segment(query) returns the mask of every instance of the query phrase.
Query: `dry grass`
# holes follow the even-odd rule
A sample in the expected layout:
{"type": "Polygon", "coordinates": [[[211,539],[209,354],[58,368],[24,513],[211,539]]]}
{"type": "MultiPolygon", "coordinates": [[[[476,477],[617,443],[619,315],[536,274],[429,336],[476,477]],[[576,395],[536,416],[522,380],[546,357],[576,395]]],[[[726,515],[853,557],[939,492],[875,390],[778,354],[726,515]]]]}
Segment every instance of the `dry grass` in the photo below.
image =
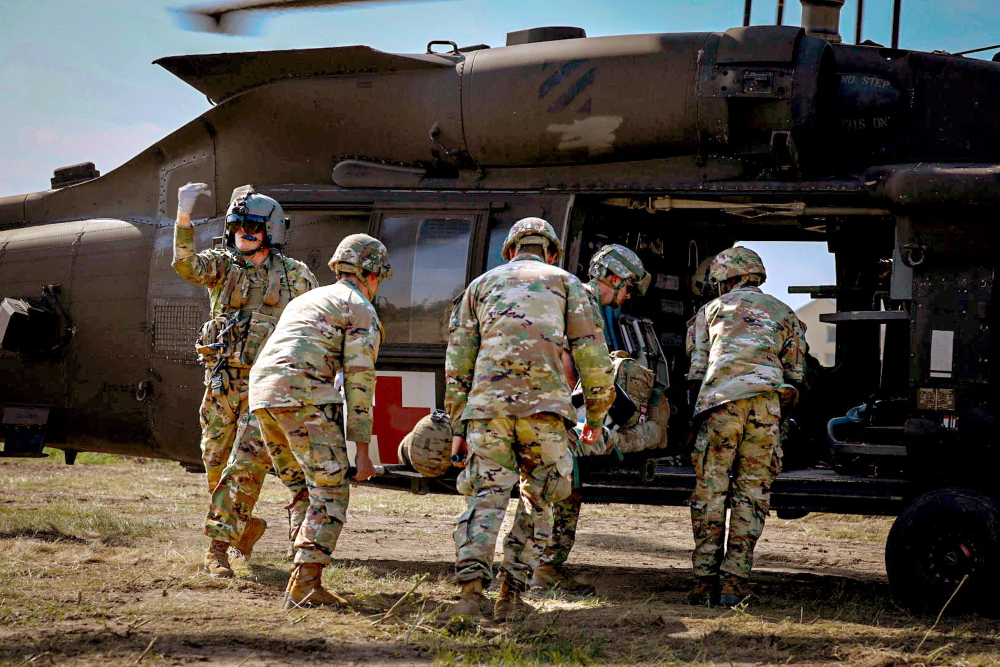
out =
{"type": "MultiPolygon", "coordinates": [[[[767,663],[887,665],[926,664],[969,665],[1000,664],[1000,637],[995,620],[947,614],[929,634],[935,618],[913,617],[891,603],[883,572],[797,571],[761,565],[747,608],[720,610],[691,607],[683,602],[691,581],[687,563],[686,509],[624,506],[586,507],[584,520],[594,532],[582,536],[574,558],[601,596],[583,599],[557,594],[535,601],[537,613],[518,624],[441,625],[434,617],[454,601],[458,590],[449,583],[452,521],[462,500],[355,488],[340,560],[326,570],[326,584],[352,601],[351,609],[283,610],[280,597],[288,577],[280,526],[269,530],[251,561],[233,560],[237,578],[217,581],[198,572],[206,542],[199,530],[206,500],[204,478],[163,462],[105,461],[87,465],[81,457],[75,467],[57,466],[50,461],[0,461],[0,665],[169,665],[202,662],[231,665],[363,663],[471,665],[614,664],[734,664],[767,663]],[[376,623],[425,574],[429,575],[390,617],[376,623]]],[[[785,546],[793,559],[800,544],[826,557],[879,548],[890,521],[815,514],[797,522],[771,521],[765,534],[774,560],[785,546]]],[[[286,499],[282,488],[272,480],[265,485],[260,514],[275,522],[286,499]]]]}

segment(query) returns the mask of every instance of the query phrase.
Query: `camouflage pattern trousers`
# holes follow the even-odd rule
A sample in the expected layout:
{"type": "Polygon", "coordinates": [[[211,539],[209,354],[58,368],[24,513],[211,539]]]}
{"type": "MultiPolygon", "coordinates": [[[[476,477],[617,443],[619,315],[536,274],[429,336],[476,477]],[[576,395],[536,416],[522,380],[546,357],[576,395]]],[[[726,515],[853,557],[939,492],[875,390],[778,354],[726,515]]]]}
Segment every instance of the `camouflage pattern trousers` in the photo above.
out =
{"type": "Polygon", "coordinates": [[[349,462],[343,428],[343,413],[341,404],[326,404],[317,406],[260,409],[254,413],[259,420],[261,432],[269,450],[285,447],[289,449],[303,471],[308,492],[309,504],[305,520],[295,539],[295,564],[312,563],[329,564],[346,519],[350,493],[348,474],[349,462]]]}
{"type": "Polygon", "coordinates": [[[214,392],[210,384],[211,379],[206,371],[206,390],[199,412],[202,434],[200,446],[207,475],[208,489],[211,494],[218,484],[230,456],[240,428],[240,418],[248,412],[248,390],[249,368],[228,368],[219,372],[222,384],[219,392],[214,392]]]}
{"type": "Polygon", "coordinates": [[[227,464],[212,495],[211,505],[205,520],[204,531],[208,537],[234,545],[238,542],[253,512],[267,473],[273,469],[292,494],[292,502],[285,507],[289,512],[289,520],[292,530],[297,529],[304,521],[309,503],[304,473],[286,443],[276,442],[270,450],[262,438],[256,414],[244,413],[240,418],[236,441],[227,464]]]}
{"type": "Polygon", "coordinates": [[[696,486],[691,498],[691,510],[695,547],[692,558],[694,574],[699,577],[716,575],[720,572],[748,578],[752,568],[754,547],[761,534],[769,511],[770,487],[780,469],[781,451],[779,441],[781,411],[778,392],[769,392],[723,404],[703,415],[693,454],[696,477],[696,486]],[[723,550],[727,505],[730,510],[728,542],[723,550]]]}
{"type": "Polygon", "coordinates": [[[520,497],[512,528],[504,543],[504,557],[500,568],[502,577],[516,590],[528,590],[532,573],[551,537],[552,525],[552,503],[566,498],[572,491],[573,459],[569,451],[565,422],[561,416],[549,413],[541,413],[525,417],[500,417],[489,420],[470,420],[467,424],[467,440],[469,451],[466,468],[460,473],[457,483],[458,492],[469,497],[466,510],[458,517],[454,534],[456,545],[456,577],[458,581],[491,580],[493,557],[499,532],[514,485],[519,484],[520,497]]]}
{"type": "MultiPolygon", "coordinates": [[[[616,448],[623,453],[637,452],[658,447],[664,441],[662,428],[651,420],[616,430],[605,429],[603,438],[590,448],[584,447],[578,443],[579,432],[570,433],[574,448],[578,456],[612,453],[616,448]]],[[[582,505],[582,495],[575,490],[570,496],[553,504],[553,524],[551,538],[540,559],[540,563],[558,566],[566,562],[574,543],[582,505]]]]}
{"type": "Polygon", "coordinates": [[[540,564],[545,564],[558,566],[565,563],[575,542],[576,532],[582,505],[582,496],[578,491],[574,491],[571,495],[560,501],[553,503],[553,526],[550,541],[546,546],[540,558],[540,564]]]}

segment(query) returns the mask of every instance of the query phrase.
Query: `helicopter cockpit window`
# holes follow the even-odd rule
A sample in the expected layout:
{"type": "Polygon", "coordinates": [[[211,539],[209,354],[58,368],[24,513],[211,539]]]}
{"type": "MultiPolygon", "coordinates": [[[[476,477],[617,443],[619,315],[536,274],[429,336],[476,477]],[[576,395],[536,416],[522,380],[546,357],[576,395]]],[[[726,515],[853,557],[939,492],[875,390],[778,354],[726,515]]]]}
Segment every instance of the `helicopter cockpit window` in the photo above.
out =
{"type": "Polygon", "coordinates": [[[379,313],[386,331],[386,344],[413,343],[442,344],[447,342],[448,322],[452,301],[465,287],[468,255],[475,215],[439,217],[386,217],[382,220],[380,236],[388,249],[395,277],[381,285],[377,299],[379,313]]]}

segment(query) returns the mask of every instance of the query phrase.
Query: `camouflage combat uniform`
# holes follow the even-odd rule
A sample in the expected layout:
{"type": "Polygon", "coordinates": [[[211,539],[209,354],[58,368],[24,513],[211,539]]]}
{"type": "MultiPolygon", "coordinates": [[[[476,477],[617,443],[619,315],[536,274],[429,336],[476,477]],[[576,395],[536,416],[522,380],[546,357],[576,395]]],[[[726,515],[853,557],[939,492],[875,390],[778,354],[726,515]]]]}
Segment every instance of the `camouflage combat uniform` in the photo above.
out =
{"type": "Polygon", "coordinates": [[[265,442],[289,447],[305,474],[309,498],[307,518],[295,541],[295,563],[329,564],[346,517],[349,499],[348,458],[344,430],[346,414],[346,439],[356,442],[369,442],[371,438],[376,359],[382,339],[382,328],[374,306],[356,285],[344,277],[334,285],[318,288],[293,301],[287,308],[250,374],[250,408],[259,419],[265,442]],[[343,396],[335,381],[339,372],[343,373],[343,396]]]}
{"type": "Polygon", "coordinates": [[[291,300],[317,286],[317,279],[306,265],[272,250],[259,268],[232,250],[211,249],[195,253],[194,229],[177,226],[175,230],[173,267],[180,276],[192,284],[207,287],[213,320],[205,325],[199,344],[202,362],[206,364],[206,390],[200,410],[202,432],[201,447],[213,504],[206,519],[205,532],[209,537],[232,544],[238,540],[254,508],[264,477],[273,464],[281,479],[295,494],[304,487],[304,476],[287,450],[266,451],[257,420],[246,408],[250,367],[284,309],[291,300]],[[222,350],[207,347],[218,340],[214,333],[230,326],[222,338],[227,343],[222,350]]]}
{"type": "Polygon", "coordinates": [[[699,577],[711,577],[723,573],[746,579],[752,568],[754,546],[761,534],[769,510],[770,486],[780,469],[779,430],[782,394],[794,397],[795,390],[790,384],[802,381],[804,344],[797,317],[785,304],[744,280],[729,291],[698,310],[690,335],[692,358],[688,379],[701,383],[694,411],[696,423],[700,423],[693,456],[697,481],[691,500],[691,509],[695,546],[692,558],[694,573],[699,577]],[[731,509],[728,543],[723,545],[727,506],[731,509]]]}
{"type": "Polygon", "coordinates": [[[578,278],[525,252],[471,282],[453,315],[446,365],[446,402],[454,434],[466,438],[469,451],[467,466],[458,477],[458,490],[469,497],[466,511],[458,518],[455,532],[457,581],[491,580],[495,544],[513,485],[520,483],[521,502],[505,544],[501,575],[514,590],[525,590],[552,529],[552,502],[564,499],[572,492],[572,462],[565,425],[576,421],[569,386],[562,373],[561,354],[566,340],[584,385],[588,425],[599,431],[614,396],[610,362],[602,333],[595,327],[593,308],[578,278]]]}

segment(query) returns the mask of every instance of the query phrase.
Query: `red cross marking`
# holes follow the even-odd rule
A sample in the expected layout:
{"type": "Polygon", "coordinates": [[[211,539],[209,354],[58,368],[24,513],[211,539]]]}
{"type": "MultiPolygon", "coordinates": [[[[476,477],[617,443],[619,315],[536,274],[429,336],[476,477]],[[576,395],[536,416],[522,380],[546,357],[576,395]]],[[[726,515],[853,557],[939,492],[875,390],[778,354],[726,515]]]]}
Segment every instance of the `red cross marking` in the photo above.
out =
{"type": "Polygon", "coordinates": [[[399,463],[397,452],[399,443],[412,429],[419,420],[431,412],[430,408],[420,407],[416,408],[404,407],[402,397],[402,377],[382,376],[377,379],[373,415],[373,435],[378,436],[378,447],[379,461],[383,464],[392,464],[399,463]]]}

